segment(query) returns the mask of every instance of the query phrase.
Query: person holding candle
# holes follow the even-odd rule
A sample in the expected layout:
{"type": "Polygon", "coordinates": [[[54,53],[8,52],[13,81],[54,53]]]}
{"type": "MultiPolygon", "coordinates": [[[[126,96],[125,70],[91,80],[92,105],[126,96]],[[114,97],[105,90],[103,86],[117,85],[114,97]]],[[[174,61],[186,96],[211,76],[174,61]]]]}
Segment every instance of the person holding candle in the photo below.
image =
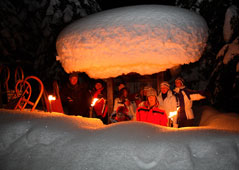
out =
{"type": "Polygon", "coordinates": [[[99,79],[95,81],[95,84],[92,93],[92,100],[91,104],[92,110],[92,117],[98,118],[102,120],[103,123],[106,124],[108,123],[108,118],[107,114],[108,110],[107,100],[107,91],[105,87],[106,86],[104,81],[100,79],[99,79]]]}
{"type": "MultiPolygon", "coordinates": [[[[170,89],[170,85],[167,81],[163,81],[160,85],[160,92],[158,96],[158,100],[160,105],[165,111],[168,117],[169,115],[170,117],[170,112],[178,111],[177,110],[177,103],[175,95],[174,95],[170,89]]],[[[173,121],[173,127],[177,127],[177,115],[176,115],[171,118],[173,121]]]]}

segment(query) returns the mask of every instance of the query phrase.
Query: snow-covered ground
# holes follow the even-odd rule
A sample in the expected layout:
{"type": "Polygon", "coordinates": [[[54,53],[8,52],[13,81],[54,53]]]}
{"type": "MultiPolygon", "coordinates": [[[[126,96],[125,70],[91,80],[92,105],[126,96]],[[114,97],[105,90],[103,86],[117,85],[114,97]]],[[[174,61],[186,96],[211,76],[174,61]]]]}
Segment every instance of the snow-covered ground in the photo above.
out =
{"type": "Polygon", "coordinates": [[[179,65],[197,61],[201,56],[206,45],[208,34],[208,28],[204,18],[194,12],[179,7],[158,5],[141,5],[118,8],[104,11],[84,17],[66,27],[59,35],[56,44],[58,54],[57,58],[61,63],[67,73],[75,71],[84,72],[88,74],[91,78],[101,78],[116,77],[123,74],[127,74],[131,72],[136,72],[142,75],[157,73],[179,65]]]}
{"type": "Polygon", "coordinates": [[[208,108],[204,110],[200,124],[203,127],[185,128],[177,129],[140,122],[131,121],[105,125],[98,119],[85,118],[78,116],[69,116],[58,113],[50,113],[38,111],[17,111],[1,109],[0,112],[0,169],[5,170],[27,169],[36,170],[57,170],[61,169],[68,170],[84,169],[119,170],[159,169],[166,170],[190,170],[194,169],[199,170],[239,170],[239,118],[238,114],[227,114],[219,113],[211,108],[208,108]]]}

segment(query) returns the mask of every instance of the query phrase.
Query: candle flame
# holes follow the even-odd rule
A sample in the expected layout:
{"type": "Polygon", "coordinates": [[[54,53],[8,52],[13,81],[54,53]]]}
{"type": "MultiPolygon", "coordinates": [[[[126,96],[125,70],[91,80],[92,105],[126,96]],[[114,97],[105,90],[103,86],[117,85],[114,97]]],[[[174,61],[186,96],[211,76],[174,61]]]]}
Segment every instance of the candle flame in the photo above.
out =
{"type": "Polygon", "coordinates": [[[56,97],[52,95],[49,95],[48,98],[49,101],[56,100],[56,97]]]}
{"type": "Polygon", "coordinates": [[[91,104],[91,106],[94,106],[95,104],[99,99],[97,98],[93,98],[93,100],[91,104]]]}
{"type": "Polygon", "coordinates": [[[176,116],[178,111],[180,107],[177,107],[177,110],[172,112],[169,112],[169,114],[168,118],[173,118],[171,117],[176,116]]]}

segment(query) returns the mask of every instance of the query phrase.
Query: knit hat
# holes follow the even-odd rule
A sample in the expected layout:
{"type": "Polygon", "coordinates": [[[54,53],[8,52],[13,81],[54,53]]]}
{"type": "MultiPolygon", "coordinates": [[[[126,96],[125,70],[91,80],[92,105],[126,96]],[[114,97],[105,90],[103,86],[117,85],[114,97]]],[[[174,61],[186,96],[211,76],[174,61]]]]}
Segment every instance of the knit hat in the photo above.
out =
{"type": "Polygon", "coordinates": [[[183,84],[181,85],[184,85],[184,79],[180,77],[178,77],[174,80],[176,81],[174,82],[179,81],[183,84]]]}
{"type": "Polygon", "coordinates": [[[152,96],[157,96],[157,93],[155,89],[153,88],[149,88],[147,91],[147,97],[152,96]]]}
{"type": "Polygon", "coordinates": [[[163,81],[160,85],[161,88],[163,86],[168,88],[169,90],[170,86],[170,85],[167,81],[163,81]]]}
{"type": "Polygon", "coordinates": [[[146,91],[152,88],[151,86],[145,86],[143,89],[146,91]]]}

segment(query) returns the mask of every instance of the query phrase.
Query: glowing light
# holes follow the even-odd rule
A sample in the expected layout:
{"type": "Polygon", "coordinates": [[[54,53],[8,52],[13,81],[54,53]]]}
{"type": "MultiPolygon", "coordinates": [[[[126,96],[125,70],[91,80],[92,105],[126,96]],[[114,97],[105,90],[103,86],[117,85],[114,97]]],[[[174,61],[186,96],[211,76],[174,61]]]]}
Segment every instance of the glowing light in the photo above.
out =
{"type": "Polygon", "coordinates": [[[176,116],[178,111],[180,107],[177,107],[177,110],[172,112],[169,112],[169,114],[168,118],[172,119],[172,117],[176,116]]]}
{"type": "Polygon", "coordinates": [[[52,95],[49,95],[48,98],[49,101],[56,100],[56,97],[52,95]]]}
{"type": "Polygon", "coordinates": [[[95,104],[99,99],[97,98],[93,98],[93,100],[91,104],[91,106],[94,106],[95,104]]]}

